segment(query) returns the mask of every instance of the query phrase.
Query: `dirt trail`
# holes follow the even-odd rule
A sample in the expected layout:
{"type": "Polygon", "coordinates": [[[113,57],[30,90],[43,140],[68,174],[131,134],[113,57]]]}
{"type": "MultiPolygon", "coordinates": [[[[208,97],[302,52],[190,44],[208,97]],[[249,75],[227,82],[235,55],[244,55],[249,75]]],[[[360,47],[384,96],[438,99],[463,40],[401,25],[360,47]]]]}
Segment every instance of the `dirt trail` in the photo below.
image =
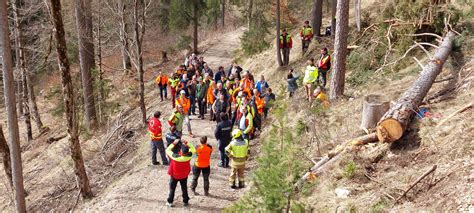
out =
{"type": "MultiPolygon", "coordinates": [[[[192,142],[194,145],[198,144],[199,137],[204,136],[208,137],[208,142],[213,146],[214,150],[211,161],[210,192],[210,197],[203,196],[203,186],[202,177],[199,181],[197,192],[202,195],[193,195],[189,190],[190,198],[190,207],[183,207],[180,187],[178,186],[176,192],[174,206],[172,209],[165,206],[166,201],[168,194],[169,177],[167,173],[167,167],[163,166],[150,166],[151,161],[149,155],[149,143],[146,135],[141,138],[143,141],[138,151],[139,159],[128,162],[135,164],[134,168],[99,194],[92,200],[82,205],[77,209],[97,211],[163,211],[182,212],[186,211],[201,212],[214,212],[219,211],[238,199],[242,194],[244,190],[234,190],[229,188],[227,179],[231,169],[226,169],[217,167],[219,156],[217,148],[217,142],[214,137],[214,132],[215,122],[209,121],[206,114],[206,120],[199,119],[195,116],[191,116],[191,123],[195,138],[190,138],[187,131],[186,127],[184,127],[184,138],[192,142]]],[[[218,39],[210,41],[206,46],[203,56],[214,70],[220,65],[226,66],[231,63],[233,55],[233,51],[240,47],[240,37],[244,31],[243,27],[238,29],[224,34],[218,39]]],[[[156,99],[147,103],[148,112],[153,112],[157,109],[165,113],[162,118],[163,128],[167,133],[168,125],[166,121],[172,111],[170,101],[160,102],[156,99]]],[[[152,96],[159,97],[157,91],[149,91],[152,96]]],[[[188,179],[188,187],[192,178],[191,174],[188,179]]],[[[152,98],[148,96],[148,101],[152,98]]]]}

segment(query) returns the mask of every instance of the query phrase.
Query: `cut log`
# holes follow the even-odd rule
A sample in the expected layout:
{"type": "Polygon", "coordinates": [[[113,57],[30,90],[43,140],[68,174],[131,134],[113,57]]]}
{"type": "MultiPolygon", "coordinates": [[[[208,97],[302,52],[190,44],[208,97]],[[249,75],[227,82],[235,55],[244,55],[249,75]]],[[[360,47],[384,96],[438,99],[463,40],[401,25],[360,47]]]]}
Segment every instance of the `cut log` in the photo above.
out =
{"type": "Polygon", "coordinates": [[[369,131],[375,128],[378,122],[382,117],[388,110],[390,108],[390,104],[389,101],[385,101],[381,95],[368,95],[363,98],[365,99],[364,100],[362,114],[361,128],[365,130],[369,130],[369,131]]]}
{"type": "Polygon", "coordinates": [[[427,94],[433,83],[440,72],[451,51],[455,33],[450,30],[444,38],[441,44],[434,54],[433,60],[429,61],[420,74],[418,78],[393,106],[389,110],[382,118],[377,127],[377,134],[380,142],[393,142],[401,138],[409,123],[414,113],[418,108],[427,94]]]}

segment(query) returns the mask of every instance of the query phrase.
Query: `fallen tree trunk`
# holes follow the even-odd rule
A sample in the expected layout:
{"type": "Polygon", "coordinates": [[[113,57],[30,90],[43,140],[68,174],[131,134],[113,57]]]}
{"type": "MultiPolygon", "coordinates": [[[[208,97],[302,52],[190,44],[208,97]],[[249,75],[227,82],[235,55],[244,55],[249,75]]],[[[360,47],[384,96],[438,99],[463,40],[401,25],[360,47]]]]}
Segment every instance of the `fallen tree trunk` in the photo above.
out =
{"type": "Polygon", "coordinates": [[[380,142],[393,142],[401,138],[409,123],[414,113],[418,108],[427,94],[436,78],[440,72],[451,51],[455,33],[450,31],[445,37],[433,57],[423,69],[418,78],[394,105],[382,118],[377,127],[377,135],[380,142]]]}

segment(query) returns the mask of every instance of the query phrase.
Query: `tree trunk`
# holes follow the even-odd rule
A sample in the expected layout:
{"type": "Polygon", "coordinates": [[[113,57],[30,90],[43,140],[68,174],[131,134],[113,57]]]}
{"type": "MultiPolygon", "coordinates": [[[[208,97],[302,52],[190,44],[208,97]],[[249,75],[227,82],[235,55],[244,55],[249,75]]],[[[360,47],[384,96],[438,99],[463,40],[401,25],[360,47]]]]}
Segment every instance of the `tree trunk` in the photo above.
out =
{"type": "Polygon", "coordinates": [[[33,83],[29,74],[28,72],[26,76],[27,78],[27,84],[28,88],[29,102],[31,109],[33,117],[33,119],[35,122],[40,133],[41,133],[47,129],[47,128],[44,127],[38,108],[36,100],[36,97],[33,83]]]}
{"type": "Polygon", "coordinates": [[[346,64],[347,48],[348,26],[349,4],[349,0],[339,0],[337,3],[337,19],[336,32],[334,44],[334,63],[331,81],[330,95],[330,99],[335,99],[340,96],[342,96],[344,92],[345,76],[346,64]]]}
{"type": "Polygon", "coordinates": [[[18,120],[16,106],[16,102],[13,69],[13,65],[10,42],[8,21],[7,2],[5,1],[0,1],[0,57],[2,61],[3,78],[5,103],[7,116],[7,123],[9,131],[10,154],[12,166],[12,176],[15,193],[15,201],[16,211],[21,213],[26,212],[25,195],[23,180],[21,153],[19,135],[18,120]]]}
{"type": "Polygon", "coordinates": [[[69,137],[71,156],[73,161],[77,184],[83,198],[91,198],[93,195],[90,186],[85,167],[80,144],[78,132],[78,124],[76,116],[74,91],[70,71],[70,66],[67,54],[67,47],[65,38],[65,34],[61,11],[61,0],[50,0],[51,8],[52,21],[55,29],[54,34],[57,42],[56,46],[59,69],[61,73],[63,97],[67,124],[67,130],[69,137]]]}
{"type": "MultiPolygon", "coordinates": [[[[102,107],[105,101],[106,97],[105,98],[104,82],[103,75],[104,75],[102,67],[102,51],[101,40],[102,42],[101,35],[101,22],[102,18],[101,9],[99,6],[97,9],[97,56],[98,64],[99,92],[98,102],[99,117],[99,122],[102,123],[102,107]]],[[[99,0],[98,4],[100,5],[101,1],[99,0]]]]}
{"type": "Polygon", "coordinates": [[[146,116],[146,110],[144,98],[144,71],[143,67],[142,46],[142,40],[145,33],[146,26],[145,25],[145,18],[144,9],[145,11],[144,5],[138,5],[143,3],[142,2],[141,0],[135,0],[134,14],[135,30],[136,49],[137,63],[137,68],[139,75],[139,89],[140,87],[139,96],[139,102],[142,114],[143,123],[146,125],[147,121],[146,116]],[[139,18],[138,10],[140,6],[143,11],[142,15],[141,13],[141,18],[139,18]],[[141,29],[141,34],[140,31],[139,23],[140,21],[141,29]]]}
{"type": "Polygon", "coordinates": [[[251,25],[252,14],[253,16],[252,12],[253,14],[253,0],[248,0],[248,9],[247,14],[248,12],[247,17],[247,29],[251,30],[250,29],[251,25]]]}
{"type": "Polygon", "coordinates": [[[22,103],[23,115],[25,119],[25,124],[27,131],[27,140],[28,142],[32,140],[33,136],[31,122],[30,107],[28,101],[28,85],[27,78],[28,72],[26,68],[25,55],[23,48],[20,20],[19,9],[20,4],[19,0],[14,0],[12,3],[13,12],[14,20],[13,18],[15,36],[16,50],[16,68],[20,71],[22,91],[21,95],[22,103]]]}
{"type": "MultiPolygon", "coordinates": [[[[279,48],[280,42],[280,14],[281,10],[280,5],[280,0],[277,0],[276,3],[276,39],[277,61],[279,66],[282,66],[283,64],[283,60],[282,62],[280,47],[279,48]]],[[[282,38],[285,39],[287,38],[282,38]]]]}
{"type": "Polygon", "coordinates": [[[122,45],[122,59],[123,69],[124,69],[126,73],[128,73],[132,66],[130,56],[130,45],[129,45],[127,33],[128,33],[128,27],[126,15],[126,5],[122,0],[120,4],[119,3],[120,9],[120,18],[121,16],[120,23],[120,27],[119,34],[122,45]]]}
{"type": "Polygon", "coordinates": [[[196,54],[198,54],[198,0],[193,0],[193,52],[196,54]]]}
{"type": "Polygon", "coordinates": [[[14,73],[15,77],[18,78],[15,82],[16,86],[16,96],[18,113],[19,115],[23,115],[24,114],[23,109],[23,100],[22,96],[23,90],[23,81],[21,76],[21,72],[18,68],[17,72],[14,73]]]}
{"type": "Polygon", "coordinates": [[[320,31],[322,23],[322,14],[323,0],[314,0],[312,15],[312,19],[313,31],[315,36],[321,36],[320,31]]]}
{"type": "Polygon", "coordinates": [[[93,87],[94,81],[92,77],[92,71],[95,67],[93,35],[93,31],[91,7],[91,0],[75,0],[76,26],[77,30],[79,51],[80,65],[82,81],[84,104],[85,125],[89,132],[91,130],[95,127],[97,121],[95,106],[95,96],[93,91],[93,87]]]}
{"type": "Polygon", "coordinates": [[[427,65],[425,65],[417,80],[415,80],[405,93],[404,93],[382,118],[377,126],[377,134],[380,142],[393,142],[401,138],[404,132],[407,128],[412,116],[427,94],[436,78],[440,72],[451,51],[455,34],[451,31],[449,31],[441,44],[434,54],[433,59],[429,61],[427,65]]]}
{"type": "Polygon", "coordinates": [[[358,32],[360,32],[361,28],[361,16],[360,12],[361,8],[361,0],[355,0],[355,4],[354,7],[355,5],[354,12],[355,16],[355,20],[358,32]]]}
{"type": "Polygon", "coordinates": [[[3,167],[11,189],[12,190],[14,189],[12,177],[12,172],[11,163],[10,150],[6,140],[3,132],[3,128],[1,124],[0,125],[0,156],[2,156],[3,162],[3,167]]]}
{"type": "Polygon", "coordinates": [[[221,0],[222,2],[222,12],[221,21],[222,29],[226,28],[225,27],[225,14],[226,0],[221,0]]]}
{"type": "Polygon", "coordinates": [[[387,112],[390,107],[390,102],[388,101],[383,100],[382,96],[380,95],[369,95],[364,97],[364,100],[362,113],[361,128],[365,130],[373,130],[376,126],[381,117],[387,112]]]}
{"type": "Polygon", "coordinates": [[[336,16],[337,6],[338,0],[331,0],[331,37],[334,38],[336,33],[336,16]]]}

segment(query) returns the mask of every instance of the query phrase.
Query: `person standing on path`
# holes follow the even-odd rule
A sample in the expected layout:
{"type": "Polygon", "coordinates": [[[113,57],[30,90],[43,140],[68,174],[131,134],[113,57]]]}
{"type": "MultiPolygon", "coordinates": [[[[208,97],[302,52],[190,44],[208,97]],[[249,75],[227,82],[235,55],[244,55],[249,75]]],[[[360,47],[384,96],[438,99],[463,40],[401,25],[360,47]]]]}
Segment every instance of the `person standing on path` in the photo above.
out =
{"type": "Polygon", "coordinates": [[[218,100],[215,101],[212,107],[212,111],[213,110],[216,122],[218,123],[221,121],[220,114],[223,113],[227,114],[230,110],[230,108],[229,101],[228,103],[225,99],[225,95],[221,93],[218,93],[218,100]]]}
{"type": "Polygon", "coordinates": [[[166,100],[167,98],[167,87],[169,79],[168,78],[166,74],[163,74],[160,70],[159,75],[155,80],[155,82],[158,86],[160,90],[160,96],[162,102],[163,100],[163,93],[166,100]]]}
{"type": "Polygon", "coordinates": [[[184,119],[184,123],[186,123],[188,130],[190,136],[193,137],[190,120],[189,115],[190,111],[190,100],[186,97],[186,93],[183,89],[182,91],[181,89],[179,98],[176,100],[176,104],[182,106],[184,119]]]}
{"type": "Polygon", "coordinates": [[[153,117],[148,121],[148,130],[150,134],[151,140],[151,148],[152,164],[155,165],[159,165],[159,163],[157,160],[157,150],[159,150],[163,165],[168,165],[168,161],[166,157],[164,143],[163,145],[162,134],[162,126],[160,120],[161,113],[162,112],[159,111],[155,112],[153,117]]]}
{"type": "Polygon", "coordinates": [[[324,89],[327,81],[327,75],[328,71],[331,67],[331,62],[330,55],[327,48],[325,47],[321,49],[321,54],[318,63],[319,80],[321,84],[321,85],[324,89]]]}
{"type": "Polygon", "coordinates": [[[197,83],[196,76],[193,76],[191,81],[189,82],[187,87],[188,95],[190,102],[190,108],[189,115],[196,115],[196,85],[197,83]]]}
{"type": "Polygon", "coordinates": [[[312,57],[309,61],[308,59],[306,70],[305,68],[305,75],[303,81],[303,82],[305,86],[307,97],[309,102],[311,102],[312,93],[313,83],[314,85],[318,78],[318,70],[316,66],[314,64],[314,60],[312,57]]]}
{"type": "Polygon", "coordinates": [[[173,207],[173,204],[176,188],[179,181],[181,187],[184,206],[189,206],[189,198],[187,188],[187,182],[188,176],[191,170],[190,162],[192,158],[192,156],[196,151],[195,147],[191,144],[185,141],[183,141],[181,146],[180,153],[176,154],[172,151],[179,142],[179,140],[175,140],[166,150],[166,153],[170,159],[170,164],[168,170],[168,174],[170,175],[169,190],[169,194],[166,205],[169,207],[173,207]]]}
{"type": "Polygon", "coordinates": [[[196,146],[197,159],[196,160],[192,170],[193,170],[193,177],[191,185],[191,191],[196,195],[197,195],[196,190],[198,184],[198,180],[201,173],[203,174],[204,190],[204,195],[207,196],[209,195],[209,188],[210,182],[209,184],[210,168],[210,163],[211,155],[213,151],[213,149],[211,145],[207,144],[207,138],[208,137],[204,136],[200,138],[200,145],[196,146]]]}
{"type": "Polygon", "coordinates": [[[179,81],[180,81],[179,76],[176,72],[170,79],[169,77],[168,83],[169,81],[171,96],[172,108],[175,108],[175,100],[177,93],[177,89],[179,81]]]}
{"type": "Polygon", "coordinates": [[[304,25],[301,29],[300,32],[300,36],[302,40],[302,54],[303,56],[306,52],[313,38],[313,30],[311,26],[309,25],[309,21],[305,20],[304,25]]]}
{"type": "Polygon", "coordinates": [[[238,118],[238,126],[241,131],[242,134],[244,139],[250,139],[250,134],[252,134],[253,126],[253,116],[251,112],[250,111],[252,110],[250,106],[247,105],[247,103],[242,103],[242,105],[240,106],[238,118]]]}
{"type": "Polygon", "coordinates": [[[182,136],[182,131],[184,120],[184,115],[183,106],[179,105],[176,107],[176,111],[172,114],[168,120],[168,125],[169,123],[170,127],[175,127],[177,132],[178,132],[178,135],[182,136]]]}
{"type": "Polygon", "coordinates": [[[269,84],[268,83],[265,79],[264,75],[262,75],[261,74],[260,79],[255,85],[255,89],[257,89],[260,94],[264,94],[266,93],[266,89],[269,88],[269,84]]]}
{"type": "Polygon", "coordinates": [[[227,115],[223,113],[220,114],[221,121],[218,123],[216,128],[214,134],[215,137],[218,142],[218,147],[220,154],[220,161],[218,165],[219,167],[228,168],[229,164],[229,158],[226,154],[225,149],[227,147],[231,140],[232,126],[233,126],[231,121],[229,120],[227,115]]]}
{"type": "Polygon", "coordinates": [[[291,34],[290,36],[287,32],[287,29],[283,29],[283,31],[281,35],[280,36],[280,42],[279,47],[282,53],[283,57],[283,65],[289,65],[289,59],[290,51],[292,47],[292,41],[291,34]]]}
{"type": "Polygon", "coordinates": [[[264,96],[264,117],[266,120],[269,111],[273,103],[276,99],[276,97],[274,93],[273,93],[271,88],[268,88],[267,92],[264,96]]]}
{"type": "MultiPolygon", "coordinates": [[[[167,143],[166,147],[168,147],[176,140],[181,140],[181,134],[177,131],[176,126],[170,126],[170,132],[167,133],[165,137],[167,143]]],[[[177,154],[179,151],[179,146],[175,146],[175,149],[174,147],[173,152],[177,154]]]]}
{"type": "Polygon", "coordinates": [[[233,129],[232,134],[233,140],[225,149],[231,159],[231,174],[229,178],[229,182],[232,189],[237,189],[236,182],[238,176],[238,188],[245,188],[245,164],[247,160],[249,152],[249,141],[243,138],[242,131],[238,129],[233,129]]]}
{"type": "Polygon", "coordinates": [[[295,71],[292,69],[290,69],[288,74],[287,76],[288,90],[290,99],[291,98],[298,87],[297,82],[297,78],[298,80],[299,76],[295,76],[293,72],[295,71]]]}
{"type": "Polygon", "coordinates": [[[214,118],[213,109],[212,111],[212,106],[214,103],[216,98],[214,94],[214,90],[218,89],[217,88],[217,86],[216,82],[212,81],[211,81],[207,91],[207,106],[211,108],[210,111],[210,119],[212,122],[214,118]]]}
{"type": "Polygon", "coordinates": [[[204,119],[205,109],[206,103],[205,103],[207,88],[207,84],[203,83],[201,78],[198,78],[198,82],[196,86],[196,98],[198,106],[198,109],[199,113],[198,118],[204,119]]]}

